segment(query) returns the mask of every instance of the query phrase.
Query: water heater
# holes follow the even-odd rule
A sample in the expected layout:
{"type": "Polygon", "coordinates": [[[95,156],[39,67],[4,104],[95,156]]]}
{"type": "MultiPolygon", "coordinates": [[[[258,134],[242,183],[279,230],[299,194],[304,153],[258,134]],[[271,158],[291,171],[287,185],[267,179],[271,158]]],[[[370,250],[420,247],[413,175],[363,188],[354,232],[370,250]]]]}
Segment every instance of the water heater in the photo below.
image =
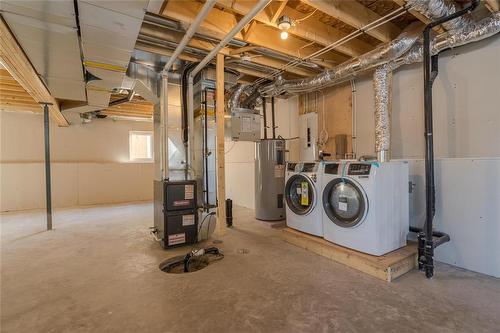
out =
{"type": "Polygon", "coordinates": [[[276,220],[281,220],[285,218],[285,211],[283,198],[285,165],[285,140],[279,139],[264,139],[256,143],[255,168],[255,215],[256,219],[269,221],[276,220]]]}

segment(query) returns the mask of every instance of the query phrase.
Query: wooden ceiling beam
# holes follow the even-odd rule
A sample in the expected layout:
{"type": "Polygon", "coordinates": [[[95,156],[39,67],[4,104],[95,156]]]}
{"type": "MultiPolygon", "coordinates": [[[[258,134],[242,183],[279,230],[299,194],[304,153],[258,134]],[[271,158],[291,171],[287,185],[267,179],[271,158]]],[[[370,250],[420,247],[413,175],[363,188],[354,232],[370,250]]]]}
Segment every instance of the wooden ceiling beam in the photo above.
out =
{"type": "MultiPolygon", "coordinates": [[[[309,42],[295,36],[291,36],[286,40],[281,40],[279,30],[271,26],[256,23],[253,27],[251,33],[244,39],[242,33],[235,35],[236,39],[276,51],[286,55],[295,57],[299,56],[297,50],[305,47],[309,42]]],[[[209,35],[220,39],[226,36],[229,31],[238,23],[236,15],[225,11],[214,8],[208,14],[201,25],[200,30],[209,35]]],[[[203,4],[195,1],[169,1],[161,15],[184,23],[188,25],[192,23],[203,4]]],[[[328,52],[323,55],[323,60],[322,65],[327,68],[332,67],[332,63],[341,63],[349,58],[333,52],[328,52]]],[[[321,47],[316,45],[312,45],[302,50],[303,55],[311,54],[319,50],[321,47]]]]}
{"type": "MultiPolygon", "coordinates": [[[[177,43],[182,39],[183,34],[181,33],[171,31],[144,23],[141,29],[141,35],[148,36],[162,40],[177,43]]],[[[286,63],[286,62],[269,57],[262,56],[264,57],[258,57],[251,59],[254,63],[275,69],[281,69],[286,63]]],[[[214,43],[209,42],[195,38],[193,38],[187,45],[205,51],[210,51],[215,47],[214,43]]],[[[150,50],[160,54],[171,55],[171,52],[167,49],[160,46],[148,46],[143,42],[138,42],[135,47],[146,51],[150,50]]],[[[286,69],[288,73],[305,77],[314,75],[317,73],[298,67],[286,69]]],[[[231,51],[236,49],[225,48],[221,51],[224,55],[236,58],[240,58],[240,56],[236,54],[231,54],[231,51]]],[[[183,59],[181,60],[195,61],[199,61],[199,59],[193,60],[183,59]]]]}
{"type": "MultiPolygon", "coordinates": [[[[313,19],[310,19],[300,24],[293,26],[288,30],[289,34],[314,42],[322,46],[327,46],[344,37],[348,35],[347,34],[326,24],[313,19]]],[[[355,39],[335,48],[336,51],[344,54],[350,57],[355,57],[365,53],[373,49],[373,46],[359,39],[355,39]]],[[[217,4],[240,14],[245,14],[256,4],[255,0],[240,1],[224,0],[219,0],[217,4]]],[[[284,6],[279,14],[289,16],[292,20],[301,18],[305,15],[290,7],[284,6]]],[[[269,18],[263,13],[256,14],[255,20],[270,27],[278,29],[276,22],[269,18]]],[[[287,2],[281,2],[274,5],[282,4],[287,2]]]]}
{"type": "MultiPolygon", "coordinates": [[[[3,65],[17,82],[22,86],[37,103],[43,102],[53,104],[49,106],[50,115],[59,126],[69,126],[69,124],[62,114],[58,103],[41,80],[12,33],[0,15],[0,60],[3,65]]],[[[39,106],[41,112],[42,106],[39,106]]]]}
{"type": "Polygon", "coordinates": [[[271,19],[271,23],[276,23],[286,6],[287,6],[288,0],[284,0],[279,2],[278,1],[278,6],[276,10],[275,10],[271,19]]]}
{"type": "Polygon", "coordinates": [[[486,8],[491,12],[496,12],[500,10],[500,0],[484,0],[486,8]]]}
{"type": "MultiPolygon", "coordinates": [[[[351,26],[358,29],[381,18],[378,14],[356,1],[328,0],[301,0],[302,2],[326,14],[351,26]]],[[[402,30],[390,21],[366,33],[383,42],[389,42],[398,36],[402,30]]]]}

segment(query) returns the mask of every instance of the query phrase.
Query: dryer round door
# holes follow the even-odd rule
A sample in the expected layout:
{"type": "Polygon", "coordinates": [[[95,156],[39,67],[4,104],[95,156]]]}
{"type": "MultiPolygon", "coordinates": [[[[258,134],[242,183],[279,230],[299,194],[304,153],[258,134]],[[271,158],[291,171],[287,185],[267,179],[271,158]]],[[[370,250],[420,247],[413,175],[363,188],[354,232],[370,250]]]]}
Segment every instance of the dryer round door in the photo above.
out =
{"type": "Polygon", "coordinates": [[[337,178],[328,183],[323,192],[323,205],[325,212],[332,222],[341,227],[348,228],[359,225],[363,220],[368,209],[368,202],[361,187],[349,179],[341,178],[337,178]]]}
{"type": "Polygon", "coordinates": [[[315,192],[314,185],[310,178],[304,175],[300,174],[296,174],[289,178],[285,186],[285,197],[287,205],[291,211],[298,215],[305,215],[309,213],[312,209],[314,205],[315,199],[315,192]]]}

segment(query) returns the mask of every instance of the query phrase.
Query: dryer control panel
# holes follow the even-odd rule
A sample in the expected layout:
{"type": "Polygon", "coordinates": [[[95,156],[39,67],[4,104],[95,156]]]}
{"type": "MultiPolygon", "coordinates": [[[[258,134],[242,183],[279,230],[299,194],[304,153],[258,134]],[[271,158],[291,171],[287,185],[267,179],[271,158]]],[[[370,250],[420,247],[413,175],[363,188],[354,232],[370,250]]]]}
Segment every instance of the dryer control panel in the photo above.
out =
{"type": "Polygon", "coordinates": [[[349,166],[348,171],[348,175],[359,176],[368,176],[370,173],[371,168],[371,164],[357,163],[350,163],[349,166]]]}

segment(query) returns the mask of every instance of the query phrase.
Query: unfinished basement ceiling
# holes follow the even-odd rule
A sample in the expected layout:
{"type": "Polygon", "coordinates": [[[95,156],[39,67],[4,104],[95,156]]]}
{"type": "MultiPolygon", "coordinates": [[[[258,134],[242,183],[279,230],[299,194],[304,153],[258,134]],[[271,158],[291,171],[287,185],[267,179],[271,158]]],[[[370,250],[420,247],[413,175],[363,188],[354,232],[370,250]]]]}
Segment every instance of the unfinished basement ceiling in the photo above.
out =
{"type": "MultiPolygon", "coordinates": [[[[131,84],[123,80],[132,55],[138,52],[168,59],[203,4],[202,0],[181,1],[143,0],[124,3],[104,0],[26,1],[5,0],[0,3],[3,16],[40,77],[51,93],[59,102],[65,116],[81,112],[100,111],[107,108],[113,90],[131,84]],[[145,10],[152,12],[144,15],[145,10]]],[[[303,58],[331,44],[361,27],[396,10],[407,2],[403,0],[363,0],[343,2],[320,0],[291,0],[287,1],[273,1],[247,25],[222,52],[226,55],[226,66],[242,73],[242,81],[251,82],[283,68],[289,61],[300,61],[299,65],[285,70],[282,76],[286,79],[310,77],[369,51],[393,38],[415,21],[426,22],[426,18],[411,10],[370,32],[366,33],[315,58],[304,61],[303,58]],[[294,23],[286,40],[280,40],[277,20],[282,15],[288,15],[294,23]]],[[[219,0],[179,59],[183,61],[192,62],[202,59],[214,46],[258,1],[254,0],[237,1],[219,0]]],[[[476,18],[487,16],[489,0],[474,13],[476,18]]],[[[123,106],[120,114],[126,114],[126,110],[132,110],[123,106]]],[[[458,1],[462,5],[468,1],[458,1]]]]}

